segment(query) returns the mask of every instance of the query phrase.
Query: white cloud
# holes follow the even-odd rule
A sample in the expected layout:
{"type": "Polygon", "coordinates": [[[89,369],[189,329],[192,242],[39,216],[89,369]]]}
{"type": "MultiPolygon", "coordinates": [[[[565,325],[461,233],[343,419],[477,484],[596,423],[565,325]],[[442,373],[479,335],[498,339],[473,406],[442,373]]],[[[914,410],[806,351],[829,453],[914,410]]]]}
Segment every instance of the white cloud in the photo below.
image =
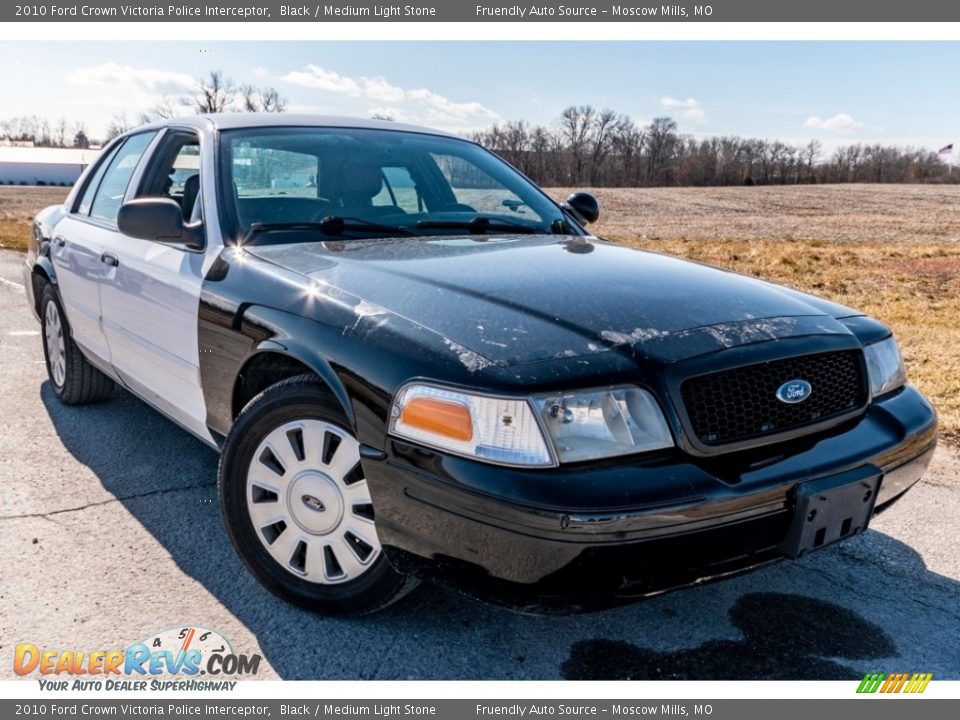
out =
{"type": "Polygon", "coordinates": [[[669,97],[662,97],[659,102],[663,108],[691,122],[701,124],[708,122],[707,116],[701,104],[695,98],[680,99],[669,97]]]}
{"type": "Polygon", "coordinates": [[[452,101],[445,97],[432,92],[424,88],[419,88],[408,92],[409,97],[413,98],[431,108],[434,113],[440,115],[465,119],[469,116],[493,118],[498,117],[496,113],[477,102],[465,102],[461,103],[452,101]]]}
{"type": "Polygon", "coordinates": [[[360,85],[353,79],[335,72],[326,70],[310,63],[303,70],[291,71],[281,78],[285,81],[307,88],[356,96],[360,96],[360,85]]]}
{"type": "Polygon", "coordinates": [[[269,73],[267,68],[263,66],[257,66],[252,71],[255,77],[267,77],[269,73]]]}
{"type": "Polygon", "coordinates": [[[865,124],[856,120],[850,115],[846,113],[838,113],[837,115],[825,119],[818,116],[811,116],[806,119],[804,126],[810,128],[822,130],[842,132],[850,131],[863,128],[865,124]]]}
{"type": "Polygon", "coordinates": [[[140,68],[114,63],[106,63],[101,65],[77,69],[67,73],[66,78],[67,82],[77,86],[95,88],[109,88],[114,91],[123,90],[150,96],[162,96],[166,94],[177,94],[191,91],[196,85],[194,78],[187,74],[152,68],[140,68]]]}
{"type": "Polygon", "coordinates": [[[374,78],[361,78],[364,96],[373,100],[390,103],[401,101],[405,96],[405,91],[401,88],[392,85],[382,77],[374,78]]]}
{"type": "Polygon", "coordinates": [[[309,89],[339,94],[347,97],[373,101],[379,105],[367,110],[368,114],[388,115],[403,122],[422,123],[462,132],[485,126],[500,118],[496,112],[475,101],[458,102],[425,88],[405,89],[392,84],[384,77],[348,76],[310,64],[301,69],[288,72],[281,79],[286,82],[309,89]]]}

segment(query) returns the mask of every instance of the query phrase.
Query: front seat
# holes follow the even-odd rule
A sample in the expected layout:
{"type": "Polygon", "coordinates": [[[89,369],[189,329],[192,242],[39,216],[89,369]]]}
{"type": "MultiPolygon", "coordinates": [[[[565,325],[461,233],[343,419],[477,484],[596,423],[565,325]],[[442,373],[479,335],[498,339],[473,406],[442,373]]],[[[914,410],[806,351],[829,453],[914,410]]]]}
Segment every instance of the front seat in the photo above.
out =
{"type": "Polygon", "coordinates": [[[184,184],[183,193],[181,203],[183,218],[186,223],[192,220],[194,208],[199,193],[200,185],[200,179],[199,174],[193,174],[187,178],[184,184]]]}
{"type": "Polygon", "coordinates": [[[339,175],[339,180],[336,190],[339,197],[343,215],[366,217],[396,212],[394,205],[376,206],[372,205],[372,199],[379,194],[383,187],[383,178],[382,171],[379,166],[348,162],[344,164],[339,175]]]}

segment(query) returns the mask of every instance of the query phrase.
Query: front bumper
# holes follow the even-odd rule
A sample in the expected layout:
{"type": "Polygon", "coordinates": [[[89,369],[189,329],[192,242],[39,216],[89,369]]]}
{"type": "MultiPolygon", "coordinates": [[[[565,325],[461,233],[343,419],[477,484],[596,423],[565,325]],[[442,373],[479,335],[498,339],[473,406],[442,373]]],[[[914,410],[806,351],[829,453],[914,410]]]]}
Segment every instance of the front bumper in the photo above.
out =
{"type": "Polygon", "coordinates": [[[673,451],[651,456],[547,470],[502,468],[440,454],[391,439],[384,461],[364,460],[364,467],[377,510],[378,533],[390,561],[402,571],[446,581],[476,595],[512,606],[567,610],[601,606],[735,573],[783,558],[781,547],[792,517],[796,487],[805,482],[871,467],[882,474],[875,508],[883,510],[917,482],[931,460],[936,443],[937,418],[932,406],[910,386],[873,404],[862,417],[830,431],[777,446],[705,459],[673,451]]]}

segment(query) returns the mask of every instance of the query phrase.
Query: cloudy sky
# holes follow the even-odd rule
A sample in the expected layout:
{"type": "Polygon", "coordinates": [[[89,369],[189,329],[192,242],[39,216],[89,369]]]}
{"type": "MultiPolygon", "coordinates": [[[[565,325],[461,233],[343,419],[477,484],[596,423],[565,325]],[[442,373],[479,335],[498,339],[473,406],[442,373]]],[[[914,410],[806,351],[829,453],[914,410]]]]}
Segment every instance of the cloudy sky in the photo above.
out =
{"type": "Polygon", "coordinates": [[[550,125],[566,105],[587,103],[632,115],[640,123],[662,114],[676,117],[682,131],[699,135],[734,134],[802,142],[817,137],[827,149],[846,142],[873,141],[937,147],[960,138],[960,94],[954,73],[960,64],[960,43],[818,42],[581,42],[449,42],[176,43],[166,41],[147,43],[0,43],[0,118],[29,113],[84,122],[94,136],[102,133],[113,115],[125,114],[131,119],[164,98],[174,100],[190,90],[194,77],[218,68],[238,84],[273,85],[289,100],[289,111],[366,116],[384,113],[397,119],[463,133],[512,118],[550,125]]]}

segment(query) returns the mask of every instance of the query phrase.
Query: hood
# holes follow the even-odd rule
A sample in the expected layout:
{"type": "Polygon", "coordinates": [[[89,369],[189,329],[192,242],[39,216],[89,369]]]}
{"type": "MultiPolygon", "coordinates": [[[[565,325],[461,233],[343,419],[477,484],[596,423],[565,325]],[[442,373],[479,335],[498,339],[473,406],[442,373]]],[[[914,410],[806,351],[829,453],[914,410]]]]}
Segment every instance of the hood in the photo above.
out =
{"type": "Polygon", "coordinates": [[[725,347],[798,335],[850,333],[836,318],[856,314],[849,309],[774,284],[681,259],[593,239],[549,235],[510,237],[453,237],[342,241],[257,246],[246,249],[255,256],[355,296],[365,307],[388,311],[440,334],[443,338],[501,365],[586,355],[628,346],[641,354],[668,361],[725,347]]]}

